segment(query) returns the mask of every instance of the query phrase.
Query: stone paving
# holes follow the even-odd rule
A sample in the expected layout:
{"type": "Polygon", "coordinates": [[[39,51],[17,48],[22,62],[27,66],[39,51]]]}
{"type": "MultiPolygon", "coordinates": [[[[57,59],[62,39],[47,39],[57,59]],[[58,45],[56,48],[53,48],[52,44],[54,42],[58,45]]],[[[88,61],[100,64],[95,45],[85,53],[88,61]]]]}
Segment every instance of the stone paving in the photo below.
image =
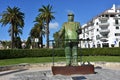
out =
{"type": "Polygon", "coordinates": [[[62,75],[53,75],[51,71],[52,70],[38,71],[40,70],[34,71],[35,70],[31,71],[28,70],[14,73],[12,73],[12,76],[9,76],[9,74],[5,75],[1,75],[3,76],[0,75],[1,76],[0,79],[1,80],[120,80],[120,70],[105,69],[100,68],[96,68],[95,70],[95,74],[81,75],[72,75],[68,76],[62,75]]]}
{"type": "Polygon", "coordinates": [[[95,67],[95,74],[81,75],[76,75],[78,74],[74,75],[67,76],[63,75],[53,75],[51,69],[51,65],[49,64],[43,64],[45,65],[37,64],[31,65],[31,68],[27,69],[20,69],[5,71],[0,72],[0,80],[120,80],[120,64],[118,63],[110,64],[112,63],[105,63],[101,62],[103,63],[99,62],[101,63],[94,63],[95,67]]]}

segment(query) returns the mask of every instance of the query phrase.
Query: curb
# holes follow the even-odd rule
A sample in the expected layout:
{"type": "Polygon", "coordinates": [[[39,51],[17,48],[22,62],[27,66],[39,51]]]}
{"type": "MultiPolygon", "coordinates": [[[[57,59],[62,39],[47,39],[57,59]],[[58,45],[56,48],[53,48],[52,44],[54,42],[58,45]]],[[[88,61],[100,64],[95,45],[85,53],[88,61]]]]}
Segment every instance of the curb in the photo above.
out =
{"type": "Polygon", "coordinates": [[[25,63],[20,63],[22,64],[11,65],[5,66],[1,66],[0,68],[0,72],[3,71],[13,70],[20,69],[28,69],[30,65],[31,64],[25,63]]]}

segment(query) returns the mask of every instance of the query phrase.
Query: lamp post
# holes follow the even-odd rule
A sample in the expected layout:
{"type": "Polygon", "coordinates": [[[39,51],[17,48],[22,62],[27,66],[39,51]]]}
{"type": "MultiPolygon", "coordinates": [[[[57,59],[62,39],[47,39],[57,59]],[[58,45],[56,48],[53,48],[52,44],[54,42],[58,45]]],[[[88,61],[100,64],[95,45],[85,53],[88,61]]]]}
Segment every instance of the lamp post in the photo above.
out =
{"type": "MultiPolygon", "coordinates": [[[[81,34],[82,33],[82,29],[79,28],[78,30],[76,31],[78,35],[78,40],[77,41],[79,42],[79,34],[81,34]]],[[[80,61],[82,63],[82,53],[80,52],[80,61]]],[[[81,45],[81,39],[80,39],[80,45],[81,45]]],[[[78,46],[77,46],[78,47],[78,46]]],[[[81,48],[81,47],[80,48],[81,48]]],[[[78,49],[78,48],[77,48],[78,49]]],[[[78,51],[78,50],[77,51],[78,51]]]]}
{"type": "Polygon", "coordinates": [[[52,55],[53,59],[52,57],[53,65],[54,67],[54,60],[55,52],[54,51],[55,43],[53,39],[52,44],[53,48],[52,46],[53,50],[52,55]]]}

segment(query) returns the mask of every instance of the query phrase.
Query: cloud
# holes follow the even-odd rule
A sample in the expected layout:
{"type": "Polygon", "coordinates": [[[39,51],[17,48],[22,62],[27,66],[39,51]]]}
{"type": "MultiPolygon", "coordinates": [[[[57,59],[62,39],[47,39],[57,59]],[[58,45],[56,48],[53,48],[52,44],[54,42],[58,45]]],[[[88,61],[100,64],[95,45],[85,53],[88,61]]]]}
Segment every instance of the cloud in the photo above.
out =
{"type": "Polygon", "coordinates": [[[55,23],[50,23],[49,25],[50,29],[57,29],[59,25],[57,22],[53,22],[55,23]]]}

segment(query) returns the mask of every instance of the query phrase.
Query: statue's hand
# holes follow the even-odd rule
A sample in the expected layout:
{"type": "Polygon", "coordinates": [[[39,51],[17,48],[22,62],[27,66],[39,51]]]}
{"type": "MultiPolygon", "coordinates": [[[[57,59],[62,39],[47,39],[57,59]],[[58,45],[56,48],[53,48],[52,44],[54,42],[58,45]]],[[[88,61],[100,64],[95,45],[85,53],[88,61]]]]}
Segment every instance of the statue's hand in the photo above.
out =
{"type": "Polygon", "coordinates": [[[82,29],[80,29],[76,30],[77,33],[80,34],[82,33],[82,29]]]}

